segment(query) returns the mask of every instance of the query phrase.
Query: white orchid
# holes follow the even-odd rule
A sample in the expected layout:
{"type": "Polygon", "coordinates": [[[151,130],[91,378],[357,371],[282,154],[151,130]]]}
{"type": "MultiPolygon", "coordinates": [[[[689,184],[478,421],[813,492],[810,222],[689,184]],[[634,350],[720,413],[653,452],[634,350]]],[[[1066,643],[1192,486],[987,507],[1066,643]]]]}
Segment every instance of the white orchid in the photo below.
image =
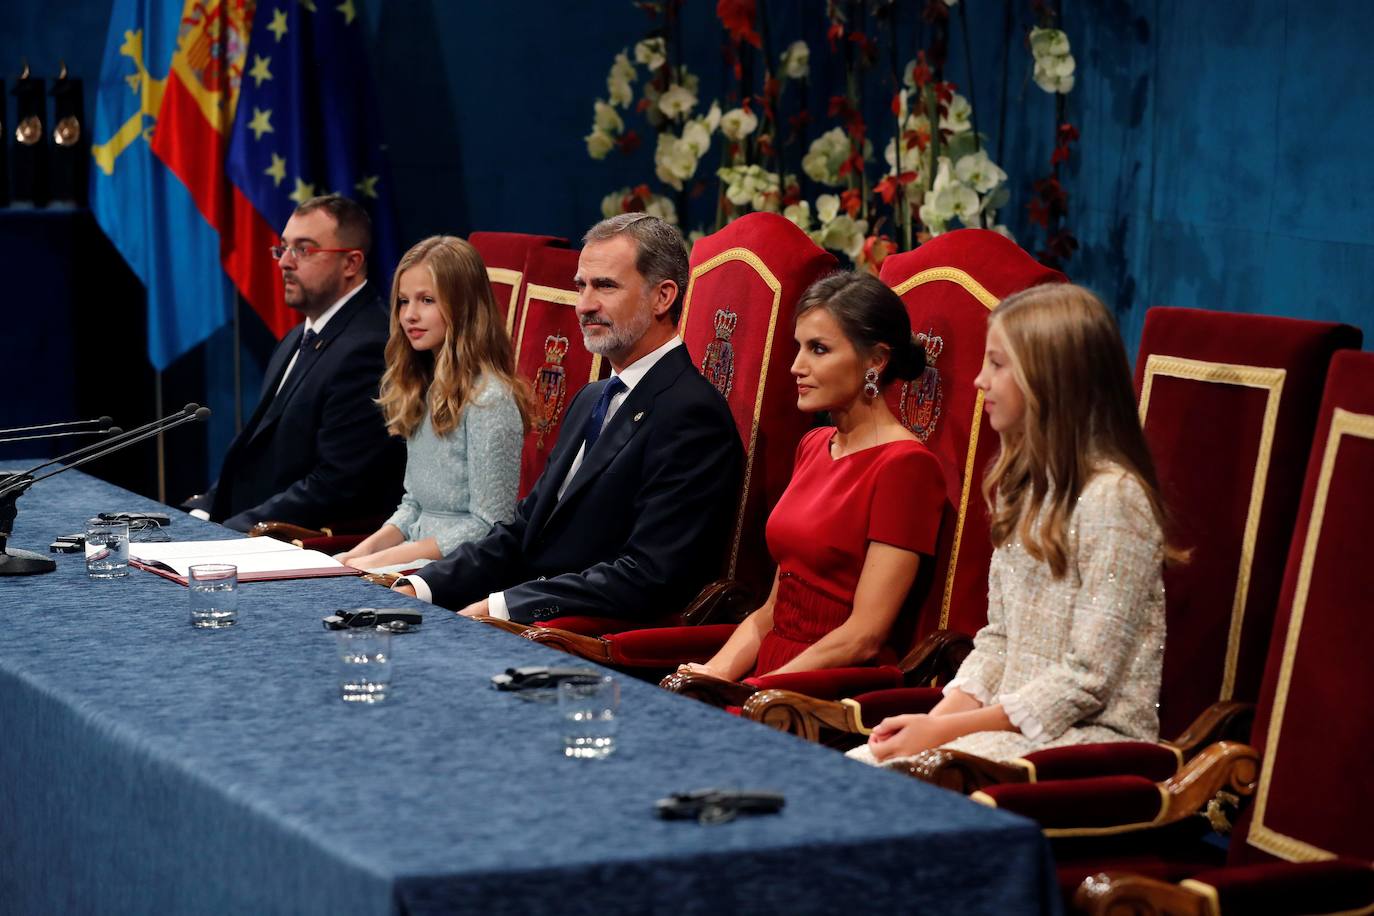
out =
{"type": "Polygon", "coordinates": [[[972,129],[972,109],[968,99],[956,92],[947,106],[947,113],[940,118],[940,127],[954,134],[964,133],[972,129]]]}
{"type": "Polygon", "coordinates": [[[599,129],[594,129],[585,139],[588,154],[591,158],[599,160],[606,158],[615,145],[615,139],[611,134],[599,129]]]}
{"type": "Polygon", "coordinates": [[[819,183],[837,186],[843,183],[838,173],[839,168],[850,155],[851,151],[850,140],[842,128],[836,127],[816,138],[811,144],[802,162],[803,171],[811,178],[819,183]]]}
{"type": "Polygon", "coordinates": [[[839,213],[840,199],[838,195],[830,194],[822,194],[816,198],[816,215],[821,224],[825,225],[833,221],[839,213]]]}
{"type": "Polygon", "coordinates": [[[706,118],[699,117],[689,120],[684,126],[680,142],[690,147],[697,157],[704,155],[710,147],[712,130],[706,118]]]}
{"type": "Polygon", "coordinates": [[[1008,176],[990,158],[983,149],[974,153],[960,157],[954,168],[954,176],[960,182],[970,187],[979,194],[988,194],[1004,182],[1008,176]]]}
{"type": "Polygon", "coordinates": [[[657,217],[672,225],[678,225],[678,216],[675,204],[670,198],[659,195],[651,195],[650,199],[645,203],[644,213],[657,217]]]}
{"type": "Polygon", "coordinates": [[[733,142],[741,140],[754,132],[758,125],[758,117],[751,112],[742,108],[735,108],[725,113],[720,120],[720,128],[722,133],[733,142]]]}
{"type": "Polygon", "coordinates": [[[603,197],[600,208],[602,216],[608,218],[622,213],[640,209],[649,214],[660,218],[671,224],[676,225],[678,221],[676,208],[672,200],[661,195],[649,194],[647,199],[626,186],[622,188],[603,197]],[[626,207],[629,202],[637,202],[636,206],[626,207]]]}
{"type": "Polygon", "coordinates": [[[689,179],[695,174],[699,158],[690,144],[683,142],[669,130],[659,134],[655,155],[655,174],[659,179],[677,190],[683,190],[683,182],[689,179]]]}
{"type": "Polygon", "coordinates": [[[594,104],[594,129],[618,135],[624,131],[624,123],[621,117],[614,107],[606,102],[597,99],[594,104]]]}
{"type": "Polygon", "coordinates": [[[924,115],[912,115],[905,117],[901,134],[901,141],[904,145],[902,152],[900,170],[897,166],[896,151],[897,137],[889,141],[884,150],[884,157],[891,175],[909,172],[921,173],[925,153],[915,142],[907,148],[905,138],[908,133],[914,132],[929,135],[930,131],[929,119],[924,115]]]}
{"type": "Polygon", "coordinates": [[[607,218],[617,215],[623,211],[622,206],[624,199],[629,193],[629,188],[623,188],[618,191],[612,192],[602,198],[600,210],[603,218],[607,218]]]}
{"type": "Polygon", "coordinates": [[[842,252],[852,260],[856,260],[862,251],[868,227],[867,221],[854,219],[847,214],[841,214],[828,222],[816,235],[817,244],[825,248],[842,252]]]}
{"type": "Polygon", "coordinates": [[[782,215],[804,231],[809,231],[812,223],[811,208],[809,203],[804,200],[783,208],[782,215]]]}
{"type": "Polygon", "coordinates": [[[1033,77],[1038,86],[1048,93],[1067,94],[1073,88],[1076,63],[1071,53],[1071,47],[1067,34],[1061,30],[1045,28],[1033,28],[1029,37],[1034,63],[1033,77]]]}
{"type": "Polygon", "coordinates": [[[806,79],[809,74],[809,63],[810,53],[809,48],[805,41],[798,40],[793,42],[780,56],[780,66],[783,73],[788,79],[806,79]]]}
{"type": "Polygon", "coordinates": [[[697,96],[690,90],[682,84],[673,84],[658,99],[659,110],[668,118],[673,119],[686,115],[695,107],[698,101],[697,96]]]}
{"type": "Polygon", "coordinates": [[[666,61],[666,46],[663,37],[656,37],[643,40],[637,43],[634,48],[635,62],[646,66],[650,72],[658,71],[666,61]]]}
{"type": "Polygon", "coordinates": [[[719,126],[723,116],[718,102],[713,101],[710,108],[705,116],[705,123],[709,131],[713,133],[719,126]]]}
{"type": "Polygon", "coordinates": [[[619,107],[626,107],[633,101],[633,91],[631,87],[637,75],[634,65],[630,62],[626,53],[622,51],[616,55],[607,78],[607,85],[610,102],[619,107]]]}
{"type": "Polygon", "coordinates": [[[780,191],[780,178],[776,173],[770,172],[755,164],[750,165],[725,167],[718,170],[717,175],[725,186],[725,196],[735,206],[750,206],[757,211],[777,211],[780,191]]]}

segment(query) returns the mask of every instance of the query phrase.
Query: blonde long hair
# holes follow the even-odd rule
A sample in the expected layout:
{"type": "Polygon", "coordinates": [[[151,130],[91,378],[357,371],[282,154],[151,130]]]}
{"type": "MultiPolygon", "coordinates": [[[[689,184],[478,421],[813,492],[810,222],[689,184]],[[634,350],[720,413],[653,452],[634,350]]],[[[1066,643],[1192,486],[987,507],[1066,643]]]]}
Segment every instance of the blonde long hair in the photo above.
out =
{"type": "Polygon", "coordinates": [[[386,364],[378,398],[389,433],[409,438],[421,424],[427,406],[435,433],[441,437],[454,431],[481,375],[505,383],[513,393],[527,430],[530,416],[528,386],[516,374],[512,346],[491,291],[485,265],[476,250],[464,240],[450,236],[431,236],[414,245],[401,259],[394,274],[390,302],[390,336],[385,350],[386,364]],[[403,272],[421,265],[429,269],[446,326],[443,343],[433,351],[413,350],[400,323],[399,284],[403,272]]]}
{"type": "MultiPolygon", "coordinates": [[[[1107,462],[1116,463],[1140,483],[1161,530],[1167,530],[1168,517],[1161,500],[1154,465],[1138,419],[1130,371],[1117,325],[1103,303],[1090,291],[1072,284],[1043,284],[1015,294],[1002,301],[989,318],[989,329],[997,326],[1005,337],[1012,374],[1024,397],[1025,417],[1015,433],[1002,435],[1002,448],[983,480],[982,491],[990,510],[992,542],[1000,547],[1017,535],[1030,556],[1049,565],[1053,578],[1063,578],[1069,565],[1065,531],[1077,499],[1099,466],[1107,462]]],[[[1165,559],[1182,560],[1187,554],[1166,546],[1165,559]]]]}

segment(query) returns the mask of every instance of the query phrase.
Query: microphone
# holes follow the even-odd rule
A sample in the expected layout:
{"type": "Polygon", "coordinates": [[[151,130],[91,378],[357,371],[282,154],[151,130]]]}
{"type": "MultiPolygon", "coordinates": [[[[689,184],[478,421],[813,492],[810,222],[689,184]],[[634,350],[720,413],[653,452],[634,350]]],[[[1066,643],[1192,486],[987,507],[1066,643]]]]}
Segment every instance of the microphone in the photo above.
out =
{"type": "Polygon", "coordinates": [[[193,402],[184,406],[181,411],[159,420],[154,421],[119,435],[111,439],[78,449],[25,470],[16,476],[30,475],[46,467],[85,455],[91,452],[114,444],[119,441],[129,440],[149,430],[153,430],[155,435],[157,431],[156,427],[175,418],[183,417],[194,413],[201,408],[193,402]]]}
{"type": "Polygon", "coordinates": [[[93,425],[102,426],[109,426],[114,422],[110,416],[104,416],[98,419],[43,424],[32,426],[0,429],[0,435],[6,435],[23,432],[34,432],[42,430],[63,428],[75,426],[93,425]]]}
{"type": "Polygon", "coordinates": [[[106,429],[88,430],[81,430],[65,432],[53,432],[21,436],[14,436],[6,438],[0,438],[0,444],[55,438],[63,438],[84,435],[110,435],[114,436],[121,435],[124,431],[119,427],[110,427],[106,429]]]}
{"type": "Polygon", "coordinates": [[[73,453],[20,473],[0,476],[0,576],[37,574],[56,570],[55,561],[27,551],[7,551],[6,547],[17,513],[17,499],[35,483],[77,467],[189,422],[206,420],[211,414],[210,409],[191,403],[177,413],[78,451],[89,453],[72,463],[34,478],[33,473],[58,461],[73,457],[73,453]]]}

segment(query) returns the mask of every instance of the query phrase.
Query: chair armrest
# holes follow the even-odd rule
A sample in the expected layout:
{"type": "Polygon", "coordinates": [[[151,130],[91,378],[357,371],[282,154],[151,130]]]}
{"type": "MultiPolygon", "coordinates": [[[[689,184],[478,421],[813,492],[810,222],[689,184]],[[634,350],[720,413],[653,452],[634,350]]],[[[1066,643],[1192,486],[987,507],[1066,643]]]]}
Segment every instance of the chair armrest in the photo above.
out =
{"type": "Polygon", "coordinates": [[[524,635],[525,632],[531,628],[528,625],[496,617],[483,615],[472,618],[483,623],[516,635],[524,635]]]}
{"type": "Polygon", "coordinates": [[[360,544],[365,539],[365,535],[357,534],[345,534],[313,538],[299,539],[303,548],[313,550],[332,555],[350,550],[360,544]]]}
{"type": "Polygon", "coordinates": [[[687,625],[722,624],[727,623],[738,624],[760,604],[752,592],[736,580],[722,579],[710,583],[701,589],[697,596],[681,613],[682,624],[687,625]]]}
{"type": "Polygon", "coordinates": [[[928,634],[902,659],[899,665],[904,674],[904,683],[908,686],[924,686],[936,681],[949,681],[973,648],[973,641],[971,637],[955,631],[941,629],[928,634]]]}
{"type": "Polygon", "coordinates": [[[1106,916],[1110,914],[1169,914],[1173,916],[1220,916],[1213,906],[1213,900],[1204,894],[1179,885],[1127,873],[1103,872],[1084,879],[1075,892],[1072,903],[1076,912],[1106,916]]]}
{"type": "Polygon", "coordinates": [[[986,805],[1013,811],[1038,821],[1048,837],[1070,837],[1124,834],[1163,827],[1200,813],[1219,792],[1228,791],[1240,796],[1252,795],[1258,778],[1259,762],[1257,753],[1250,746],[1232,742],[1218,742],[1189,761],[1177,774],[1158,784],[1139,776],[1113,776],[1071,780],[992,784],[973,792],[971,798],[986,805]]]}
{"type": "Polygon", "coordinates": [[[1309,862],[1274,862],[1204,871],[1176,885],[1126,873],[1114,872],[1099,873],[1084,880],[1074,894],[1074,908],[1087,913],[1172,913],[1216,915],[1226,913],[1307,914],[1367,912],[1374,903],[1374,871],[1367,862],[1343,859],[1309,862]]]}
{"type": "Polygon", "coordinates": [[[254,524],[248,531],[248,536],[253,537],[267,536],[279,540],[289,542],[299,542],[309,539],[334,536],[333,530],[326,527],[318,529],[313,529],[278,521],[263,521],[254,524]]]}
{"type": "Polygon", "coordinates": [[[1029,753],[1017,763],[1026,763],[1030,769],[1030,781],[1070,780],[1106,776],[1129,775],[1139,776],[1155,782],[1167,779],[1176,774],[1185,762],[1182,752],[1172,744],[1130,741],[1120,741],[1064,746],[1029,753]]]}
{"type": "Polygon", "coordinates": [[[698,673],[674,672],[661,679],[660,686],[669,691],[696,699],[719,708],[740,707],[757,692],[757,688],[747,684],[722,679],[698,673]]]}
{"type": "Polygon", "coordinates": [[[772,674],[746,678],[745,682],[758,690],[779,689],[802,694],[820,699],[836,700],[869,692],[895,688],[901,685],[902,675],[900,670],[890,665],[828,668],[780,674],[772,674]]]}
{"type": "Polygon", "coordinates": [[[519,631],[501,625],[511,622],[491,620],[487,622],[518,633],[525,638],[540,644],[595,662],[608,665],[611,663],[609,646],[604,637],[593,637],[549,627],[531,626],[519,631]]]}
{"type": "Polygon", "coordinates": [[[998,762],[957,751],[935,748],[883,764],[883,768],[917,778],[929,783],[967,795],[992,786],[1028,783],[1033,773],[1031,768],[1019,764],[998,762]]]}
{"type": "Polygon", "coordinates": [[[1167,743],[1179,749],[1185,759],[1195,756],[1202,748],[1223,740],[1242,742],[1248,741],[1255,711],[1254,703],[1232,702],[1216,702],[1205,710],[1175,739],[1167,743]]]}
{"type": "Polygon", "coordinates": [[[854,737],[851,745],[862,743],[862,738],[871,732],[862,722],[859,704],[853,698],[837,701],[821,700],[798,693],[777,689],[765,689],[755,693],[743,703],[742,716],[812,742],[820,742],[823,729],[854,737]]]}

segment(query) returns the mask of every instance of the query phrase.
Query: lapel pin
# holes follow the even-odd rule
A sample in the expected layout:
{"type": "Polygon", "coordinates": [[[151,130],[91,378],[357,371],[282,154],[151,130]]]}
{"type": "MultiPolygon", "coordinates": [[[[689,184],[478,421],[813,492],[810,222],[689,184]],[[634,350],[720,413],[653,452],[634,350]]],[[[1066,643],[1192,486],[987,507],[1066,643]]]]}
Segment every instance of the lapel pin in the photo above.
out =
{"type": "Polygon", "coordinates": [[[633,418],[633,422],[639,422],[645,415],[643,411],[640,411],[635,414],[633,418]]]}

